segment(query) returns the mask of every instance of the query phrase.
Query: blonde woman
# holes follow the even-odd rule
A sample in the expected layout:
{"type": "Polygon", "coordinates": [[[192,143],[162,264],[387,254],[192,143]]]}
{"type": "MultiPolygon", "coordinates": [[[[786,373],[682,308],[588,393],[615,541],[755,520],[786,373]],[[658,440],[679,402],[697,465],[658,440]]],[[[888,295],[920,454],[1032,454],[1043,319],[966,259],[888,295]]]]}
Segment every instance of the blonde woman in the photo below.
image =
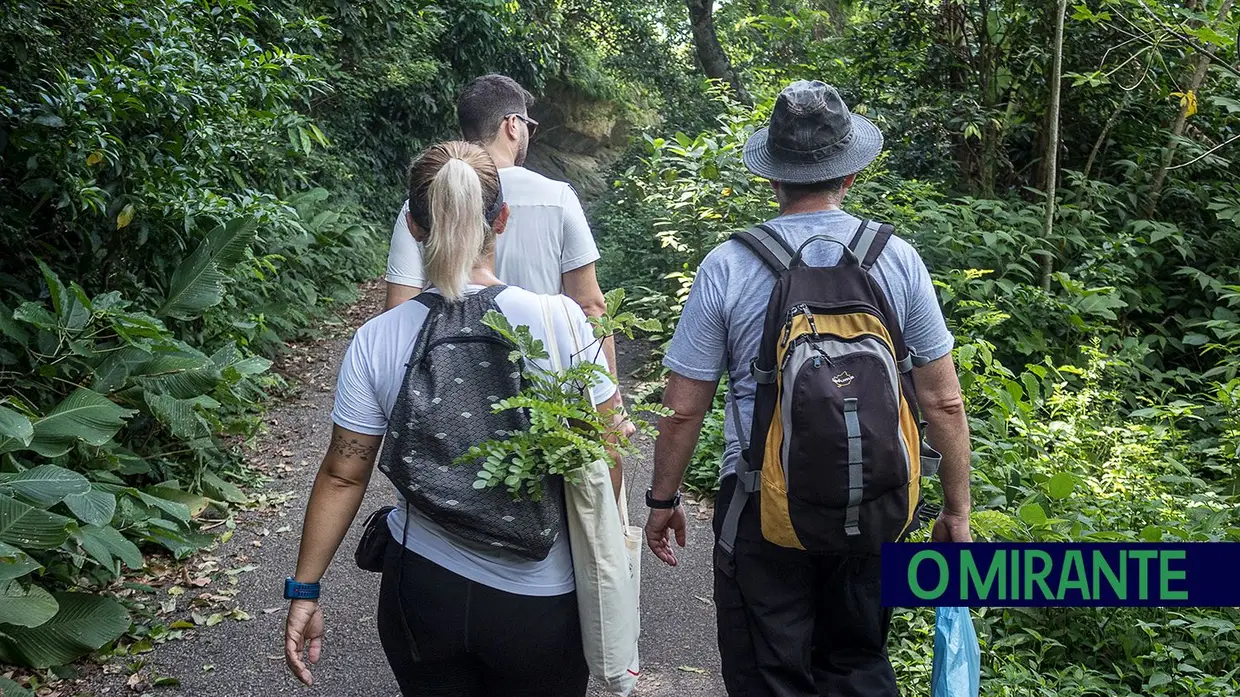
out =
{"type": "MultiPolygon", "coordinates": [[[[559,346],[563,365],[590,358],[571,355],[573,347],[595,342],[584,314],[574,302],[563,302],[567,312],[547,313],[541,296],[502,284],[494,274],[494,246],[509,217],[496,167],[481,146],[451,141],[430,147],[410,166],[408,228],[423,248],[430,290],[366,323],[355,335],[339,370],[331,440],[308,502],[296,574],[285,583],[291,601],[286,628],[286,660],[296,676],[308,685],[313,680],[307,664],[319,660],[324,632],[318,584],[357,512],[376,461],[396,488],[398,506],[379,522],[382,574],[377,623],[382,644],[404,696],[584,696],[589,675],[582,650],[571,555],[565,530],[562,481],[546,477],[541,500],[514,501],[503,488],[474,489],[475,466],[452,464],[469,446],[522,427],[520,411],[491,414],[489,404],[519,391],[522,381],[502,341],[479,321],[488,309],[502,312],[513,326],[525,325],[548,346],[559,346]]],[[[606,410],[618,406],[616,387],[609,381],[591,386],[592,401],[606,410]]],[[[605,357],[592,357],[606,369],[605,357]]]]}

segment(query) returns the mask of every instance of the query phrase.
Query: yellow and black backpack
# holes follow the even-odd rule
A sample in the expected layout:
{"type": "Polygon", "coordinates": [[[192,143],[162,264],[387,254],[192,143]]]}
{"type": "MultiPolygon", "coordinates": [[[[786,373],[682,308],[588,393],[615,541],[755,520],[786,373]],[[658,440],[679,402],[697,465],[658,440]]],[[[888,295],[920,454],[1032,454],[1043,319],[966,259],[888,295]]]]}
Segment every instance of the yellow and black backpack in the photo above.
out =
{"type": "Polygon", "coordinates": [[[718,543],[730,559],[741,511],[752,494],[757,494],[763,538],[777,545],[816,553],[879,554],[882,543],[900,541],[920,525],[922,502],[920,478],[935,475],[941,457],[925,444],[910,370],[923,362],[905,345],[898,319],[870,271],[895,230],[889,225],[864,220],[847,246],[827,236],[814,236],[794,252],[776,232],[763,225],[731,236],[760,256],[778,278],[769,300],[759,354],[750,367],[757,384],[750,445],[745,443],[739,408],[733,392],[732,416],[742,447],[737,484],[718,543]],[[838,264],[830,267],[808,267],[802,260],[803,249],[814,243],[833,243],[845,248],[838,264]]]}

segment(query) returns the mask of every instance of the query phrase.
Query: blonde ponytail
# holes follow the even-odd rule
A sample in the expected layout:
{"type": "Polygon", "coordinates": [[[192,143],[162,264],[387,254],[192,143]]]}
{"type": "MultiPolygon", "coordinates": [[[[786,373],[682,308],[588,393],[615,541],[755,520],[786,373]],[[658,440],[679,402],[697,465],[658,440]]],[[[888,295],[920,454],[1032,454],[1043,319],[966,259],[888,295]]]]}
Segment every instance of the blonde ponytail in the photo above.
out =
{"type": "Polygon", "coordinates": [[[454,158],[447,161],[435,175],[428,189],[430,216],[432,233],[424,246],[424,254],[427,279],[449,301],[460,300],[475,263],[485,250],[490,227],[485,219],[481,183],[475,169],[461,159],[454,158]]]}
{"type": "Polygon", "coordinates": [[[490,158],[482,148],[472,143],[453,141],[432,146],[410,168],[410,209],[416,223],[426,231],[423,253],[427,281],[449,302],[460,300],[473,270],[481,257],[490,251],[496,237],[487,216],[488,209],[498,211],[500,192],[498,172],[490,158]]]}

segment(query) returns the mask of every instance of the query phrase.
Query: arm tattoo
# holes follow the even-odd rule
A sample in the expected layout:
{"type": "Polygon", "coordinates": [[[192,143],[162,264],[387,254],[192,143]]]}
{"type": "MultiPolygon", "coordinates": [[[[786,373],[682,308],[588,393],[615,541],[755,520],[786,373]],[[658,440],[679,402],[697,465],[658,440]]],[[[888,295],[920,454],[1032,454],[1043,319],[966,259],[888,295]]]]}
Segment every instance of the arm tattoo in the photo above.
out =
{"type": "Polygon", "coordinates": [[[361,442],[356,437],[333,433],[328,451],[345,459],[361,459],[368,460],[374,457],[378,449],[377,445],[361,442]]]}

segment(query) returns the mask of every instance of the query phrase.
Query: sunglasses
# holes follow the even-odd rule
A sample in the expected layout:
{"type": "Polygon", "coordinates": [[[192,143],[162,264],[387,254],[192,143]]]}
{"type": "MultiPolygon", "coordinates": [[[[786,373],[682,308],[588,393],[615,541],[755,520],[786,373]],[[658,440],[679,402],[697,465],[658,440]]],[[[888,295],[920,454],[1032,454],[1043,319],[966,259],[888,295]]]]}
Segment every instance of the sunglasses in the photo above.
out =
{"type": "Polygon", "coordinates": [[[539,122],[523,114],[516,112],[505,115],[504,120],[514,117],[526,124],[529,132],[529,136],[532,138],[536,132],[539,126],[539,122]]]}

